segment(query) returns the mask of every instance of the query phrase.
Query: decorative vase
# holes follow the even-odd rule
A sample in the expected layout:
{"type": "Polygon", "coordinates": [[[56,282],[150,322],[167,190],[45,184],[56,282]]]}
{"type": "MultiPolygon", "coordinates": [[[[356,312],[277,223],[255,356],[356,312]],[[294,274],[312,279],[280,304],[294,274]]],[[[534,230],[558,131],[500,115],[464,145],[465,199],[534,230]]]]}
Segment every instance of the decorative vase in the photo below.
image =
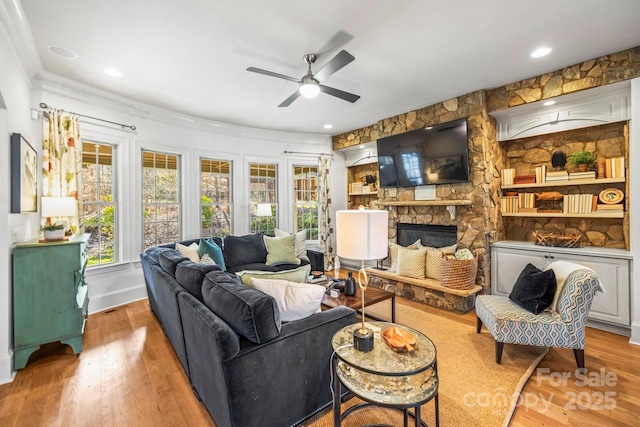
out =
{"type": "Polygon", "coordinates": [[[344,282],[344,291],[345,295],[350,296],[354,296],[356,293],[356,286],[355,281],[352,275],[352,272],[349,272],[347,277],[344,282]]]}

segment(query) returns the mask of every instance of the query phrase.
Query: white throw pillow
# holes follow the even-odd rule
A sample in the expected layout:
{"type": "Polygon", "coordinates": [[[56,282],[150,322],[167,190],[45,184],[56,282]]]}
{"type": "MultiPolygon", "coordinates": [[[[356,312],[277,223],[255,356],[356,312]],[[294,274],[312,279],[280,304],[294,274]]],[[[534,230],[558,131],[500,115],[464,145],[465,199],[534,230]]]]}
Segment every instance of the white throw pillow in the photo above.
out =
{"type": "Polygon", "coordinates": [[[194,242],[188,247],[179,243],[176,243],[175,248],[177,250],[183,255],[187,257],[192,261],[198,263],[200,262],[200,258],[198,252],[199,244],[194,242]]]}
{"type": "Polygon", "coordinates": [[[205,253],[200,260],[200,264],[207,265],[217,265],[213,259],[208,255],[210,254],[205,253]]]}
{"type": "Polygon", "coordinates": [[[398,246],[397,274],[403,276],[419,279],[425,279],[425,262],[427,249],[425,247],[414,249],[398,246]]]}
{"type": "MultiPolygon", "coordinates": [[[[297,258],[303,261],[310,261],[307,254],[306,243],[306,237],[307,233],[306,229],[295,234],[295,249],[297,258]]],[[[275,237],[285,237],[290,235],[290,233],[284,231],[276,228],[275,230],[275,237]]]]}
{"type": "MultiPolygon", "coordinates": [[[[571,273],[576,270],[581,269],[593,270],[583,265],[566,261],[559,260],[561,261],[555,261],[549,264],[545,269],[545,271],[552,269],[554,272],[556,279],[556,291],[552,302],[549,308],[552,311],[556,311],[558,299],[564,287],[566,280],[571,273]]],[[[600,280],[600,285],[599,290],[604,293],[604,288],[600,280]]]]}
{"type": "Polygon", "coordinates": [[[326,289],[322,286],[310,284],[292,282],[278,279],[262,279],[253,277],[252,280],[253,287],[273,297],[279,307],[281,320],[287,322],[306,318],[319,310],[322,299],[326,289]]]}

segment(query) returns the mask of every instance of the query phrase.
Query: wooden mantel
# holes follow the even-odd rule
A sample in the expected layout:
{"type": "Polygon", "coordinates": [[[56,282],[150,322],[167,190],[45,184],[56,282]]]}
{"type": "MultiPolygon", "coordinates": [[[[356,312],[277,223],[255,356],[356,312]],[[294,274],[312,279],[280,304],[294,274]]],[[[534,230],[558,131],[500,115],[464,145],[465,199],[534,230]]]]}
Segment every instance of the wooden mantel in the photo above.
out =
{"type": "Polygon", "coordinates": [[[455,220],[456,212],[455,206],[468,206],[472,204],[471,200],[465,199],[442,199],[438,200],[423,200],[401,201],[381,201],[379,200],[375,202],[379,207],[392,206],[445,206],[450,215],[451,220],[455,220]]]}

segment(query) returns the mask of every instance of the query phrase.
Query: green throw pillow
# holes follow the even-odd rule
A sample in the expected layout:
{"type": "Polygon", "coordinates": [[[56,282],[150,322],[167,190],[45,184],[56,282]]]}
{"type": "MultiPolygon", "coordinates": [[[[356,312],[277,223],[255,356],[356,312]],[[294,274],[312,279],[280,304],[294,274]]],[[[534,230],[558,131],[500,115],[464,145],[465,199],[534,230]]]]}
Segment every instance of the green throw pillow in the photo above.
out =
{"type": "Polygon", "coordinates": [[[266,265],[290,264],[299,265],[301,260],[296,256],[295,243],[295,234],[283,237],[274,237],[264,236],[264,240],[267,251],[266,265]]]}
{"type": "Polygon", "coordinates": [[[211,259],[219,266],[221,267],[222,271],[226,271],[226,267],[222,250],[215,242],[213,239],[209,238],[210,239],[201,239],[198,248],[198,253],[201,257],[205,254],[208,254],[211,259]]]}
{"type": "Polygon", "coordinates": [[[240,278],[241,282],[246,285],[253,287],[252,281],[251,280],[253,277],[265,279],[278,279],[301,283],[306,283],[312,267],[308,264],[292,270],[285,270],[277,272],[247,270],[236,273],[240,278]]]}

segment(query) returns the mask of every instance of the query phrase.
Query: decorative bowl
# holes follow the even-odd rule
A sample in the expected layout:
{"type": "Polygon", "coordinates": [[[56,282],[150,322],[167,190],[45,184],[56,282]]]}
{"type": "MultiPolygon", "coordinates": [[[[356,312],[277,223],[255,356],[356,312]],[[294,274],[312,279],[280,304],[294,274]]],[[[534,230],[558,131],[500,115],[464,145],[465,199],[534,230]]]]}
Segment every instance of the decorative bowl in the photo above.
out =
{"type": "Polygon", "coordinates": [[[324,273],[325,272],[319,271],[311,271],[311,275],[315,278],[317,278],[321,277],[324,273]]]}

